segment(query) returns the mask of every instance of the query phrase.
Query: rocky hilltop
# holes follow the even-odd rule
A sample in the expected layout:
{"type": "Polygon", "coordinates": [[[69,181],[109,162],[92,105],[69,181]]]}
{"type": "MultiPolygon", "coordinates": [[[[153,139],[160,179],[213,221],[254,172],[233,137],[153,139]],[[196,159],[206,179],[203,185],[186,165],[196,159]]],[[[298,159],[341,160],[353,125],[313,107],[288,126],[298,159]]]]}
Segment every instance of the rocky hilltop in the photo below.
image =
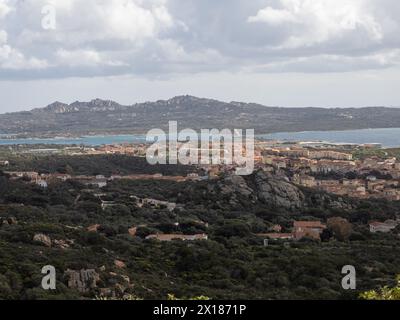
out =
{"type": "Polygon", "coordinates": [[[308,208],[317,208],[322,210],[329,209],[335,209],[347,211],[353,209],[357,205],[355,200],[351,200],[321,192],[315,192],[315,190],[311,193],[306,189],[302,189],[295,185],[289,182],[285,176],[279,176],[264,172],[262,169],[247,177],[238,176],[234,175],[225,177],[218,181],[211,192],[215,192],[220,199],[228,199],[232,209],[238,209],[239,204],[250,204],[272,208],[279,208],[290,212],[294,212],[304,210],[308,208]]]}
{"type": "Polygon", "coordinates": [[[400,109],[379,107],[359,108],[293,108],[271,107],[253,103],[231,102],[226,102],[189,96],[179,96],[172,99],[126,105],[121,105],[114,101],[97,99],[87,102],[76,102],[69,104],[55,102],[44,108],[39,108],[29,111],[10,113],[0,115],[0,133],[34,136],[68,135],[105,133],[144,133],[153,128],[167,128],[168,121],[178,121],[181,127],[189,127],[194,129],[209,128],[254,128],[258,134],[265,133],[287,131],[320,130],[337,130],[371,128],[383,128],[398,127],[400,122],[400,109]]]}

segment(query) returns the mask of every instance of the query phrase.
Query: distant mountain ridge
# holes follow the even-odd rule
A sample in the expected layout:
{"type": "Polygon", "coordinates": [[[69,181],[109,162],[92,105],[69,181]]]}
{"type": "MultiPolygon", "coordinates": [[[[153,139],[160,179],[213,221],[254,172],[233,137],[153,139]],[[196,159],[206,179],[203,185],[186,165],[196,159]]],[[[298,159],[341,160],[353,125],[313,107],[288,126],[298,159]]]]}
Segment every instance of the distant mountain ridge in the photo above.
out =
{"type": "Polygon", "coordinates": [[[76,102],[69,104],[55,102],[43,108],[38,108],[28,111],[9,113],[0,115],[0,134],[15,134],[28,137],[37,136],[96,134],[139,133],[144,133],[151,129],[156,128],[166,129],[169,121],[178,121],[180,129],[191,128],[196,130],[205,128],[256,129],[256,134],[289,131],[332,130],[341,130],[371,128],[387,128],[400,127],[400,109],[381,107],[353,108],[296,108],[270,107],[254,103],[232,102],[222,102],[217,100],[187,96],[178,96],[168,100],[163,100],[126,105],[122,105],[114,101],[97,99],[87,102],[76,102]]]}
{"type": "Polygon", "coordinates": [[[107,100],[95,99],[89,102],[81,102],[77,101],[69,105],[61,102],[57,101],[51,104],[44,108],[34,109],[33,108],[32,112],[46,112],[63,113],[67,113],[83,111],[99,112],[104,111],[113,111],[121,107],[121,105],[113,101],[107,100]]]}

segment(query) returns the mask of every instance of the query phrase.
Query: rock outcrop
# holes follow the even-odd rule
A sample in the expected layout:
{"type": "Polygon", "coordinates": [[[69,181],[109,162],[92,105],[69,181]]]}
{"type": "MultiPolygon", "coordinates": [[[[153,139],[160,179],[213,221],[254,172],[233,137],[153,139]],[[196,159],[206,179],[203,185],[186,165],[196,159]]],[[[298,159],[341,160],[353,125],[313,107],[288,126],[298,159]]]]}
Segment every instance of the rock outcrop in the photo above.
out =
{"type": "Polygon", "coordinates": [[[96,224],[92,225],[88,227],[87,226],[87,231],[90,232],[98,232],[98,229],[102,226],[99,224],[96,224]]]}
{"type": "MultiPolygon", "coordinates": [[[[246,203],[250,205],[260,202],[270,208],[278,208],[294,212],[309,208],[315,208],[323,210],[327,209],[350,210],[354,208],[354,201],[315,190],[308,192],[305,188],[301,188],[290,182],[288,178],[283,174],[279,175],[269,173],[262,170],[259,170],[250,176],[245,177],[234,175],[228,175],[217,181],[214,187],[210,188],[209,192],[222,195],[220,198],[225,199],[233,209],[241,204],[246,203]]],[[[218,204],[226,208],[226,202],[218,204]]]]}
{"type": "Polygon", "coordinates": [[[32,241],[40,243],[45,246],[47,247],[51,247],[52,246],[52,242],[50,237],[44,234],[35,234],[32,241]]]}
{"type": "Polygon", "coordinates": [[[67,279],[69,288],[75,289],[82,293],[87,293],[92,289],[97,288],[97,283],[100,279],[100,275],[93,269],[83,269],[79,271],[73,270],[68,269],[64,274],[67,279]]]}
{"type": "Polygon", "coordinates": [[[254,194],[254,190],[249,187],[243,177],[238,175],[229,175],[223,179],[221,184],[220,185],[221,192],[224,194],[234,193],[238,193],[242,196],[248,197],[254,194]]]}
{"type": "Polygon", "coordinates": [[[122,268],[126,268],[126,266],[125,262],[124,262],[120,260],[114,260],[114,264],[117,268],[122,269],[122,268]]]}
{"type": "Polygon", "coordinates": [[[254,180],[256,186],[258,199],[264,203],[276,207],[278,207],[290,210],[300,209],[300,208],[304,207],[304,203],[305,197],[298,187],[288,182],[283,179],[276,178],[269,174],[262,171],[257,171],[259,172],[255,173],[254,180]]]}
{"type": "Polygon", "coordinates": [[[9,224],[10,225],[14,225],[18,224],[18,222],[16,218],[14,217],[9,217],[7,220],[9,224]]]}
{"type": "Polygon", "coordinates": [[[70,248],[71,245],[75,243],[74,242],[73,240],[64,240],[60,239],[62,240],[54,240],[53,243],[55,247],[62,249],[66,249],[70,248]]]}
{"type": "Polygon", "coordinates": [[[314,192],[307,197],[307,202],[306,206],[311,208],[334,209],[347,211],[356,208],[357,204],[357,201],[353,199],[351,202],[349,199],[345,199],[342,197],[333,195],[321,192],[314,192]]]}

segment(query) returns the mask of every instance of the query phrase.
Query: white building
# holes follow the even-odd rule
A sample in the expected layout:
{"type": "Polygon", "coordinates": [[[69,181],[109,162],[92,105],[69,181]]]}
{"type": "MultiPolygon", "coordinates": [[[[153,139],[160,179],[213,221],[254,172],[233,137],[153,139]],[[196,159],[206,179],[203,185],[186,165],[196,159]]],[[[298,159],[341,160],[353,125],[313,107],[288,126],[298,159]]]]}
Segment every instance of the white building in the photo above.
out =
{"type": "Polygon", "coordinates": [[[375,221],[370,223],[369,226],[370,228],[370,232],[374,233],[378,232],[387,233],[396,228],[396,227],[399,223],[399,222],[392,220],[388,220],[384,222],[379,222],[375,221]]]}
{"type": "Polygon", "coordinates": [[[38,180],[36,183],[37,185],[43,188],[47,188],[48,187],[48,183],[46,181],[42,180],[38,180]]]}

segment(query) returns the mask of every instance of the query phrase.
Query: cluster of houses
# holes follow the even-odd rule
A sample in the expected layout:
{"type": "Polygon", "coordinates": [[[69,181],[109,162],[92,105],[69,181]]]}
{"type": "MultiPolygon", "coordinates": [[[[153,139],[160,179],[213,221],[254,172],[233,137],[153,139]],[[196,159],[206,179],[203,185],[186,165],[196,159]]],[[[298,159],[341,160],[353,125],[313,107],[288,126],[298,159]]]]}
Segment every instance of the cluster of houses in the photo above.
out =
{"type": "MultiPolygon", "coordinates": [[[[321,240],[321,236],[325,229],[327,229],[327,225],[318,220],[316,221],[293,221],[293,227],[290,233],[282,233],[282,226],[278,225],[275,225],[270,229],[271,233],[265,233],[255,234],[259,237],[264,238],[265,245],[267,245],[269,240],[284,240],[297,241],[306,238],[317,240],[321,240]]],[[[187,241],[193,241],[208,240],[208,235],[204,233],[200,234],[194,234],[190,235],[174,233],[170,234],[159,233],[146,236],[145,240],[155,240],[163,242],[168,242],[176,240],[187,241]]],[[[374,221],[369,223],[369,228],[371,233],[375,233],[379,232],[386,233],[393,231],[400,224],[400,220],[387,220],[384,222],[380,222],[374,221]]],[[[90,232],[97,232],[100,227],[99,223],[86,228],[90,232]]],[[[129,228],[129,234],[132,236],[136,236],[137,231],[137,227],[135,226],[129,228]]],[[[146,227],[146,225],[141,225],[140,227],[146,227]]]]}
{"type": "Polygon", "coordinates": [[[382,159],[376,156],[367,158],[363,160],[353,160],[352,154],[348,152],[342,152],[331,150],[314,150],[301,147],[300,146],[288,147],[266,147],[262,150],[263,160],[263,164],[266,165],[266,169],[277,170],[286,169],[294,172],[291,181],[295,184],[311,188],[318,188],[327,192],[339,195],[346,195],[357,198],[384,198],[391,201],[400,201],[400,163],[396,158],[382,159]],[[355,174],[359,177],[367,177],[360,179],[320,179],[314,178],[323,174],[334,173],[345,174],[350,172],[355,174]],[[380,176],[389,178],[383,179],[379,179],[373,174],[378,172],[380,176]]]}
{"type": "MultiPolygon", "coordinates": [[[[304,238],[310,238],[316,240],[320,240],[322,232],[328,227],[320,221],[294,221],[292,231],[289,233],[281,233],[282,227],[278,225],[273,226],[270,230],[274,232],[267,233],[257,234],[257,236],[273,240],[300,240],[304,238]]],[[[384,222],[373,221],[369,223],[369,229],[371,233],[378,233],[376,232],[387,233],[392,231],[400,224],[400,220],[387,220],[384,222]]]]}
{"type": "Polygon", "coordinates": [[[298,185],[310,188],[317,188],[324,191],[338,195],[347,195],[356,198],[366,199],[367,198],[384,198],[393,201],[400,201],[400,184],[398,180],[392,180],[378,179],[372,175],[367,176],[365,179],[342,179],[338,180],[332,179],[319,180],[312,176],[301,174],[294,174],[292,178],[292,182],[298,185]]]}
{"type": "MultiPolygon", "coordinates": [[[[294,221],[292,232],[288,233],[281,233],[282,229],[281,225],[276,225],[270,230],[275,232],[261,234],[257,234],[257,236],[273,240],[300,240],[304,238],[308,238],[320,241],[322,232],[328,227],[320,221],[294,221]]],[[[164,241],[181,240],[185,241],[208,240],[208,236],[205,234],[188,235],[178,234],[153,234],[146,237],[146,239],[154,239],[160,241],[164,241]]],[[[380,232],[385,233],[392,231],[398,225],[400,225],[400,221],[388,220],[384,222],[371,222],[369,226],[372,233],[380,232]]]]}

